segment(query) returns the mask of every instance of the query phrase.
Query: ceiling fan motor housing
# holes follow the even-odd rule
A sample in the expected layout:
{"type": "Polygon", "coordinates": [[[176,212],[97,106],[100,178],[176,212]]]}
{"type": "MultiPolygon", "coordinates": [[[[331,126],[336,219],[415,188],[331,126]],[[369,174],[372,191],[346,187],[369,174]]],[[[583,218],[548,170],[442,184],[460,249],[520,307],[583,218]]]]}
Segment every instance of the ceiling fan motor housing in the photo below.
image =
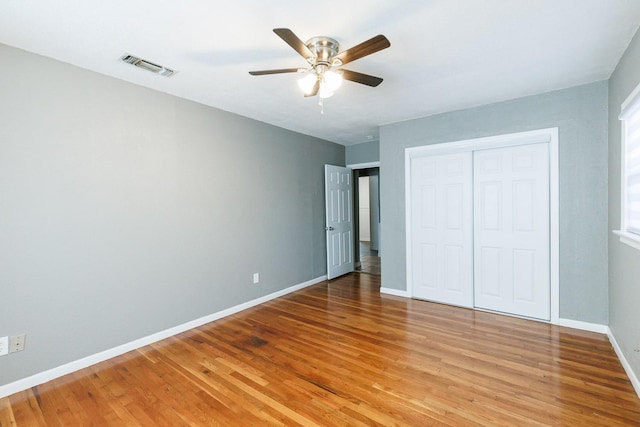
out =
{"type": "Polygon", "coordinates": [[[322,64],[327,65],[331,65],[331,58],[335,56],[339,53],[339,43],[334,39],[328,37],[318,36],[310,39],[305,43],[311,52],[315,54],[316,58],[311,58],[307,59],[313,64],[315,61],[315,65],[322,64]]]}

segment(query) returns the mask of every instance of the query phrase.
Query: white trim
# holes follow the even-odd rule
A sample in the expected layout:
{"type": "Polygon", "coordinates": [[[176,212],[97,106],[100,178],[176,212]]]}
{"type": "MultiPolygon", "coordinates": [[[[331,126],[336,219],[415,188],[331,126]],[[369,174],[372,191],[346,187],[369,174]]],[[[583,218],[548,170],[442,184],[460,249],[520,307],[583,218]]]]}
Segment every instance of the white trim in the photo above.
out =
{"type": "Polygon", "coordinates": [[[640,84],[638,84],[631,93],[625,100],[621,105],[621,112],[619,116],[619,120],[626,120],[628,117],[630,111],[634,111],[640,107],[637,103],[640,103],[640,84]]]}
{"type": "Polygon", "coordinates": [[[640,397],[640,381],[628,362],[616,340],[610,328],[607,328],[607,333],[609,340],[621,363],[630,381],[639,397],[640,397]]]}
{"type": "MultiPolygon", "coordinates": [[[[626,226],[626,194],[625,190],[626,186],[626,164],[625,160],[626,158],[625,154],[626,148],[626,131],[625,124],[624,120],[620,119],[621,130],[620,169],[620,226],[621,230],[624,230],[626,226]]],[[[640,88],[640,85],[636,89],[640,88]]]]}
{"type": "MultiPolygon", "coordinates": [[[[608,334],[609,328],[607,325],[592,323],[570,319],[560,318],[554,323],[544,320],[517,315],[479,308],[459,306],[458,305],[446,304],[455,307],[466,309],[470,308],[478,311],[512,317],[543,323],[591,332],[604,334],[608,334]]],[[[386,294],[398,296],[413,299],[408,292],[390,288],[381,287],[380,292],[386,294]]],[[[432,302],[427,300],[415,299],[419,301],[432,302]]]]}
{"type": "MultiPolygon", "coordinates": [[[[364,169],[375,168],[375,167],[380,168],[380,161],[370,162],[365,163],[353,164],[346,165],[346,167],[352,170],[364,169]]],[[[380,238],[380,231],[382,228],[380,221],[378,224],[379,229],[378,234],[378,257],[382,258],[382,246],[380,238]]],[[[359,243],[354,242],[354,246],[359,243]]],[[[355,266],[356,269],[361,266],[355,266]]]]}
{"type": "Polygon", "coordinates": [[[550,320],[551,324],[558,324],[560,318],[559,313],[559,297],[560,293],[559,284],[559,174],[558,127],[535,130],[501,135],[414,147],[405,149],[405,236],[407,291],[408,296],[413,295],[412,283],[411,242],[411,159],[427,156],[505,147],[538,143],[549,143],[549,179],[550,191],[549,195],[550,223],[550,320]]]}
{"type": "Polygon", "coordinates": [[[381,287],[380,289],[380,293],[390,295],[402,297],[406,298],[410,298],[410,296],[408,292],[403,290],[394,289],[394,288],[381,287]]]}
{"type": "Polygon", "coordinates": [[[581,321],[571,319],[559,318],[554,324],[558,326],[561,326],[576,329],[603,334],[607,334],[608,326],[606,325],[599,324],[581,321]]]}
{"type": "Polygon", "coordinates": [[[621,242],[634,248],[640,250],[640,236],[635,234],[620,230],[612,230],[613,233],[619,236],[620,242],[621,242]]]}
{"type": "Polygon", "coordinates": [[[619,118],[621,127],[620,184],[621,191],[620,198],[620,231],[613,231],[620,236],[620,241],[636,249],[640,249],[640,236],[634,234],[629,232],[629,221],[627,207],[628,196],[627,155],[628,157],[627,146],[629,133],[628,128],[628,122],[634,118],[636,124],[639,119],[634,115],[640,113],[640,84],[638,84],[632,92],[621,105],[621,112],[619,118]]]}
{"type": "Polygon", "coordinates": [[[558,127],[521,132],[486,137],[434,144],[416,147],[406,148],[405,152],[411,158],[432,155],[448,154],[466,151],[473,151],[496,148],[531,144],[548,142],[552,142],[555,134],[557,140],[558,127]]]}
{"type": "Polygon", "coordinates": [[[405,175],[404,179],[405,185],[405,243],[406,285],[406,292],[409,297],[413,296],[413,277],[412,273],[413,269],[412,262],[412,229],[411,231],[412,217],[411,213],[412,209],[411,197],[412,179],[411,162],[412,158],[418,156],[411,156],[415,152],[410,149],[405,149],[405,175]]]}
{"type": "Polygon", "coordinates": [[[378,161],[374,162],[369,162],[365,163],[353,164],[346,165],[347,168],[352,169],[365,169],[369,168],[380,167],[380,163],[381,162],[378,161]]]}
{"type": "Polygon", "coordinates": [[[550,290],[551,294],[550,307],[550,320],[552,324],[558,323],[560,316],[560,309],[559,305],[560,297],[560,228],[559,224],[560,212],[559,183],[559,144],[558,127],[548,129],[550,138],[549,145],[549,209],[550,220],[549,225],[550,253],[550,290]]]}
{"type": "Polygon", "coordinates": [[[326,275],[308,281],[229,308],[185,323],[101,352],[83,358],[19,380],[5,385],[0,386],[0,398],[26,390],[33,387],[112,358],[189,330],[258,305],[293,292],[327,280],[326,275]]]}

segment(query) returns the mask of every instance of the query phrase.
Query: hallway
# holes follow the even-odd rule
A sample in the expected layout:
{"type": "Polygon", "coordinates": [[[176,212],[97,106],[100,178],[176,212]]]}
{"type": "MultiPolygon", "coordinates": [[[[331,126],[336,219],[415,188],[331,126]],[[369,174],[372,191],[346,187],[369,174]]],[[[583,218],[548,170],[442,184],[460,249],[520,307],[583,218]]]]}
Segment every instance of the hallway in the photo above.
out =
{"type": "Polygon", "coordinates": [[[364,241],[359,241],[359,249],[361,265],[359,268],[356,268],[356,272],[370,274],[379,276],[381,273],[381,259],[378,255],[378,251],[370,249],[370,242],[364,241]]]}

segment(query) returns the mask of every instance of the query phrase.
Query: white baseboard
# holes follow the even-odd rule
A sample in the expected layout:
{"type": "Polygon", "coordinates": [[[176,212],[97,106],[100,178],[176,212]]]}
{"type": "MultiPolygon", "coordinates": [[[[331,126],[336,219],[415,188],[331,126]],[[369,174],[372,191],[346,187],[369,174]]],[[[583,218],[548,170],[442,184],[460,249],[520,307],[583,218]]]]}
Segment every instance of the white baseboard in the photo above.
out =
{"type": "Polygon", "coordinates": [[[640,398],[640,381],[628,362],[617,342],[610,328],[607,328],[607,333],[609,340],[621,363],[635,390],[640,398]]]}
{"type": "MultiPolygon", "coordinates": [[[[604,334],[607,334],[609,329],[607,325],[598,324],[580,321],[569,319],[559,318],[557,322],[552,322],[552,324],[582,330],[604,334]]],[[[392,288],[382,287],[380,289],[380,293],[402,297],[411,298],[409,292],[392,288]]],[[[486,311],[484,310],[472,307],[466,307],[483,311],[486,311]]],[[[519,315],[514,317],[520,317],[519,315]]],[[[494,311],[488,310],[490,312],[494,311]]]]}
{"type": "Polygon", "coordinates": [[[25,378],[0,386],[0,398],[14,394],[98,363],[178,334],[244,310],[326,280],[326,275],[311,280],[238,305],[165,330],[89,356],[25,378]]]}
{"type": "Polygon", "coordinates": [[[606,325],[592,323],[580,321],[569,319],[559,318],[556,324],[556,325],[561,326],[593,332],[604,334],[608,334],[608,326],[606,325]]]}
{"type": "Polygon", "coordinates": [[[410,296],[408,292],[403,290],[400,290],[392,288],[381,287],[380,289],[380,293],[397,296],[401,297],[410,298],[410,296]]]}

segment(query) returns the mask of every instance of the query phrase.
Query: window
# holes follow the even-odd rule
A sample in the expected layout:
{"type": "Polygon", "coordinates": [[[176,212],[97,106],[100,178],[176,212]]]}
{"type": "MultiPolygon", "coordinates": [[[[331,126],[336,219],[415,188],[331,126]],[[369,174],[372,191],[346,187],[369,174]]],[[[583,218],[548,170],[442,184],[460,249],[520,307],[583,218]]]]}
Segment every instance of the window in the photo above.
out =
{"type": "Polygon", "coordinates": [[[618,233],[623,242],[640,249],[640,84],[622,105],[620,119],[622,123],[622,144],[621,148],[622,154],[621,199],[621,228],[618,233]]]}

